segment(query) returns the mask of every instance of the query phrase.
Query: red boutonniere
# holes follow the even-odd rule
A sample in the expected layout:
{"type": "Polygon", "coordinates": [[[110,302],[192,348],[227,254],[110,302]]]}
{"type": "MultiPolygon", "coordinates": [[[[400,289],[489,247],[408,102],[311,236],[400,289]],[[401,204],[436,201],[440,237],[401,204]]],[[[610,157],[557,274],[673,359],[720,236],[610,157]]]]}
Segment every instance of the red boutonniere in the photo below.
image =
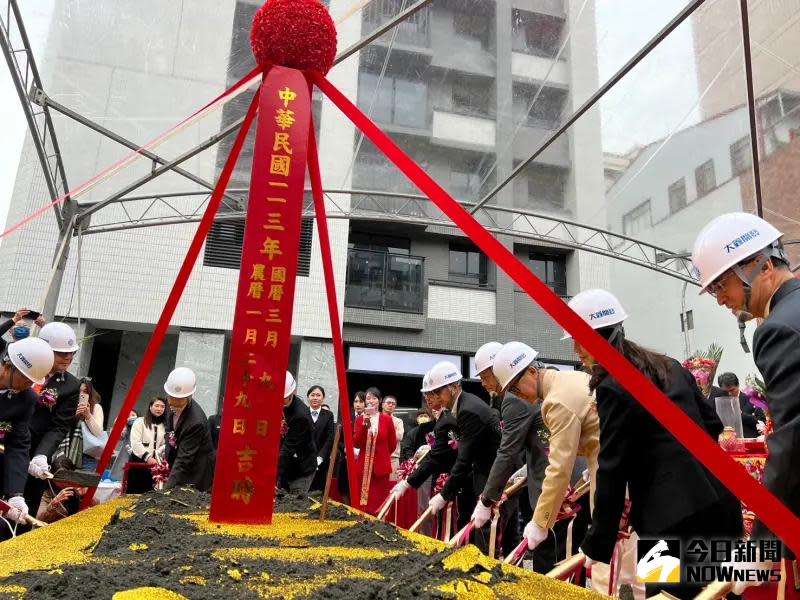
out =
{"type": "Polygon", "coordinates": [[[38,399],[38,403],[52,411],[52,410],[56,403],[58,398],[58,391],[54,388],[46,388],[41,391],[38,399]]]}

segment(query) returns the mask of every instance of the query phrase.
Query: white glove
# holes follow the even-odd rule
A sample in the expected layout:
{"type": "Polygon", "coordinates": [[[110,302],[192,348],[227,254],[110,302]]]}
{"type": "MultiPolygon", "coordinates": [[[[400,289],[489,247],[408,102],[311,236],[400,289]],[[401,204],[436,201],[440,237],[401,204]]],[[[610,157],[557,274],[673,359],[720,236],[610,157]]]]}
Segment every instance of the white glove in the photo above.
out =
{"type": "Polygon", "coordinates": [[[318,468],[322,463],[323,461],[322,457],[318,456],[317,455],[316,461],[317,459],[317,464],[318,468]]]}
{"type": "Polygon", "coordinates": [[[483,502],[479,497],[471,517],[471,520],[476,528],[480,528],[492,518],[492,506],[485,506],[483,502]]]}
{"type": "Polygon", "coordinates": [[[579,548],[579,552],[583,554],[584,554],[585,558],[584,565],[584,569],[589,569],[594,564],[594,560],[588,557],[583,550],[579,548]]]}
{"type": "Polygon", "coordinates": [[[522,467],[512,474],[508,481],[515,483],[523,478],[527,477],[527,465],[522,467]]]}
{"type": "MultiPolygon", "coordinates": [[[[729,562],[722,565],[722,569],[731,568],[734,570],[753,569],[760,570],[768,570],[773,568],[773,561],[760,561],[758,562],[729,562]]],[[[735,581],[732,592],[737,595],[742,595],[747,587],[758,586],[763,584],[763,581],[735,581]]]]}
{"type": "Polygon", "coordinates": [[[447,502],[441,494],[436,494],[429,502],[429,507],[434,515],[436,514],[446,506],[447,502]]]}
{"type": "Polygon", "coordinates": [[[533,550],[547,538],[548,534],[547,530],[541,528],[532,521],[525,526],[523,535],[527,541],[529,550],[533,550]]]}
{"type": "Polygon", "coordinates": [[[37,455],[29,462],[28,473],[33,477],[41,479],[47,479],[46,475],[49,471],[50,468],[47,459],[44,455],[37,455]]]}
{"type": "Polygon", "coordinates": [[[395,497],[395,501],[404,495],[405,492],[411,487],[409,483],[405,480],[401,480],[394,486],[390,492],[390,496],[391,495],[395,497]]]}
{"type": "Polygon", "coordinates": [[[14,496],[8,500],[9,508],[4,515],[10,520],[18,522],[23,522],[29,513],[28,507],[23,497],[21,496],[14,496]]]}
{"type": "Polygon", "coordinates": [[[430,446],[426,444],[424,444],[418,448],[414,454],[414,460],[417,461],[419,456],[430,451],[430,446]]]}

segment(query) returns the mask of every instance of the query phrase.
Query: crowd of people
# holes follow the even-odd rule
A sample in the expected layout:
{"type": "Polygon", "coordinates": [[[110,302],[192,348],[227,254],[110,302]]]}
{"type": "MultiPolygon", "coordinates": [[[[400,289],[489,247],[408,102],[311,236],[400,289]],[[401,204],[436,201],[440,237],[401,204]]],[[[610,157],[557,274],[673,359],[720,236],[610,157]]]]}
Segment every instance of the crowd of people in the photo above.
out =
{"type": "MultiPolygon", "coordinates": [[[[351,409],[356,472],[347,472],[343,436],[336,442],[337,422],[321,385],[312,385],[301,399],[292,373],[286,374],[277,485],[293,494],[321,492],[335,478],[330,488],[347,502],[374,515],[387,506],[411,505],[411,520],[430,515],[421,530],[435,535],[452,522],[452,531],[470,526],[473,542],[485,552],[507,555],[524,540],[532,569],[545,573],[572,547],[585,554],[594,589],[614,594],[621,583],[630,583],[637,598],[660,590],[661,584],[636,584],[635,563],[636,538],[740,538],[744,535],[740,501],[652,415],[576,340],[573,348],[583,370],[559,371],[540,363],[537,350],[519,341],[492,341],[476,349],[474,363],[489,403],[463,389],[460,368],[449,362],[436,363],[420,381],[421,406],[411,424],[396,416],[397,399],[373,387],[355,393],[351,409]],[[566,500],[584,481],[590,492],[579,499],[581,518],[566,527],[560,517],[566,500]],[[507,495],[509,484],[525,476],[525,493],[507,495]],[[614,576],[609,565],[616,553],[614,576]]],[[[48,522],[77,512],[86,488],[53,484],[52,473],[95,469],[104,444],[102,404],[90,378],[78,379],[68,371],[79,345],[74,331],[63,322],[44,323],[40,315],[22,308],[0,330],[12,332],[0,365],[0,431],[3,448],[0,473],[5,503],[2,519],[24,525],[29,512],[48,522]],[[33,323],[41,327],[37,337],[30,335],[33,323]]],[[[717,217],[699,234],[692,256],[703,290],[736,314],[759,320],[754,339],[754,359],[765,381],[773,424],[763,484],[796,514],[800,508],[800,487],[792,462],[800,447],[800,352],[800,282],[790,272],[778,231],[766,221],[743,212],[717,217]]],[[[208,418],[193,397],[198,383],[192,370],[178,366],[163,385],[165,396],[151,398],[143,416],[131,415],[125,447],[129,448],[128,493],[186,485],[210,491],[221,419],[218,414],[208,418]]],[[[739,396],[745,435],[755,437],[758,414],[740,390],[737,375],[725,372],[706,396],[690,372],[675,359],[640,345],[625,334],[625,306],[608,290],[594,289],[581,291],[569,303],[570,308],[673,402],[702,431],[716,442],[724,427],[714,408],[715,395],[739,396]]],[[[693,597],[698,585],[686,583],[665,588],[676,597],[693,597]]],[[[755,540],[774,536],[759,522],[751,534],[755,540]]],[[[756,556],[756,565],[772,564],[762,556],[756,556]]],[[[755,582],[738,582],[738,592],[755,582]]]]}

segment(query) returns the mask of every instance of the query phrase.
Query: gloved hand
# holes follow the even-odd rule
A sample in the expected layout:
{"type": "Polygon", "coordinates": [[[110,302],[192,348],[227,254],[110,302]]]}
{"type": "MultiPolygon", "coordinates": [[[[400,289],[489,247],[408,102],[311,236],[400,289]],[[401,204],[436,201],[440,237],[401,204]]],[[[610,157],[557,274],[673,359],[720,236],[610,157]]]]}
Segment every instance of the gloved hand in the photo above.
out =
{"type": "Polygon", "coordinates": [[[23,522],[29,513],[28,507],[23,497],[21,496],[13,496],[8,501],[10,508],[6,511],[5,516],[7,519],[19,522],[23,522]]]}
{"type": "Polygon", "coordinates": [[[531,521],[525,526],[523,535],[527,541],[529,550],[533,550],[546,539],[548,534],[547,530],[541,528],[531,521]]]}
{"type": "Polygon", "coordinates": [[[318,455],[316,459],[317,461],[317,465],[318,467],[322,464],[323,460],[323,458],[319,456],[318,455]]]}
{"type": "Polygon", "coordinates": [[[436,494],[429,502],[429,507],[432,511],[433,514],[437,514],[441,510],[444,508],[447,502],[441,494],[436,494]]]}
{"type": "Polygon", "coordinates": [[[418,448],[414,454],[414,460],[417,461],[419,456],[430,451],[430,445],[426,444],[424,444],[418,448]]]}
{"type": "Polygon", "coordinates": [[[402,497],[407,490],[411,487],[409,483],[405,480],[401,480],[394,486],[390,492],[390,495],[395,497],[395,501],[402,497]]]}
{"type": "Polygon", "coordinates": [[[492,506],[486,506],[481,499],[479,499],[471,516],[471,520],[476,528],[480,528],[492,518],[492,506]]]}
{"type": "Polygon", "coordinates": [[[31,476],[41,479],[47,479],[46,475],[49,471],[50,468],[47,459],[44,455],[38,455],[33,457],[29,464],[28,471],[31,476]]]}
{"type": "Polygon", "coordinates": [[[584,554],[585,558],[584,565],[584,569],[589,569],[594,564],[594,560],[589,557],[583,550],[579,548],[579,552],[584,554]]]}
{"type": "Polygon", "coordinates": [[[511,475],[509,481],[515,483],[525,477],[527,477],[527,466],[523,466],[511,475]]]}

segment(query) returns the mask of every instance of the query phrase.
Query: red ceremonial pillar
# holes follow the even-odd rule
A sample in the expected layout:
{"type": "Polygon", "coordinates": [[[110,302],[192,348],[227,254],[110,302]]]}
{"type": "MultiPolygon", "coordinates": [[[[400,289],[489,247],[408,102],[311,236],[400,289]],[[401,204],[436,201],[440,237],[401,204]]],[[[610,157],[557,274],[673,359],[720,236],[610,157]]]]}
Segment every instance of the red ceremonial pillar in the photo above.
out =
{"type": "Polygon", "coordinates": [[[301,71],[275,66],[266,73],[261,87],[249,198],[220,435],[210,514],[211,522],[271,524],[279,458],[285,375],[288,366],[293,302],[296,279],[311,103],[306,81],[301,71]]]}

